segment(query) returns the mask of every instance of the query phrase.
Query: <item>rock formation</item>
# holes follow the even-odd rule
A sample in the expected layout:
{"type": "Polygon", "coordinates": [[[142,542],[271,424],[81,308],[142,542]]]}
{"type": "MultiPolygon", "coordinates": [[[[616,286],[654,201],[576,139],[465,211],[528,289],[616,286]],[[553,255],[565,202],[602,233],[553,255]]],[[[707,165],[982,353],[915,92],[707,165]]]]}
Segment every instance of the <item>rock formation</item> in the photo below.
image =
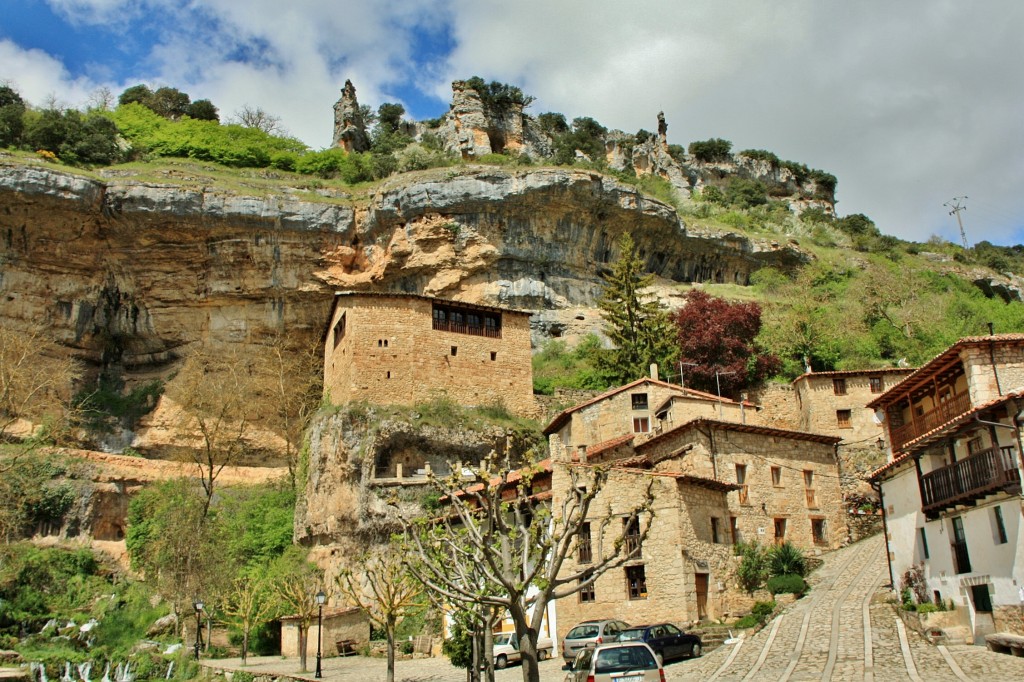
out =
{"type": "Polygon", "coordinates": [[[341,97],[334,105],[334,125],[333,146],[340,147],[349,152],[364,152],[370,148],[370,142],[357,98],[355,88],[350,79],[346,81],[341,97]]]}

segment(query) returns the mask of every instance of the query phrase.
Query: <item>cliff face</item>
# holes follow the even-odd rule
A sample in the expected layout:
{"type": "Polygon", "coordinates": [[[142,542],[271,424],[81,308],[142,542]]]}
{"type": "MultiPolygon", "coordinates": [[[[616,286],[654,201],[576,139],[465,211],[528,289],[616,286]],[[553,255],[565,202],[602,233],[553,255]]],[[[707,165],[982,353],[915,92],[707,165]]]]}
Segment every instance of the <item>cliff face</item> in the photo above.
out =
{"type": "Polygon", "coordinates": [[[540,310],[589,304],[600,289],[600,271],[616,258],[615,241],[623,231],[632,231],[651,270],[672,280],[746,282],[750,273],[766,264],[788,269],[805,258],[795,247],[755,242],[736,235],[690,233],[671,208],[603,175],[559,169],[508,171],[487,168],[427,171],[398,178],[383,185],[363,207],[342,194],[313,199],[283,188],[272,194],[217,189],[199,179],[169,171],[165,182],[142,181],[127,177],[87,178],[35,165],[0,164],[0,324],[50,326],[60,341],[94,363],[121,363],[128,371],[165,366],[189,343],[213,345],[256,341],[280,329],[319,331],[325,324],[333,292],[339,288],[405,291],[540,310]]]}

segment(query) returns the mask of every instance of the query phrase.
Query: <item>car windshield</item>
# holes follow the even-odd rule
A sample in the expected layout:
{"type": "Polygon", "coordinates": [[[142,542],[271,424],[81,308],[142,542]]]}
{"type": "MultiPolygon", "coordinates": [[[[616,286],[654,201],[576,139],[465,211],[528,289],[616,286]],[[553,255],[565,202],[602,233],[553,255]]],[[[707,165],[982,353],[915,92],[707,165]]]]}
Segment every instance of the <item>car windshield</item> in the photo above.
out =
{"type": "Polygon", "coordinates": [[[597,637],[599,633],[599,627],[595,624],[590,624],[586,625],[580,625],[572,629],[565,638],[569,639],[584,639],[597,637]]]}
{"type": "Polygon", "coordinates": [[[505,645],[509,644],[512,637],[511,633],[494,635],[494,645],[505,645]]]}
{"type": "Polygon", "coordinates": [[[612,673],[636,670],[658,670],[658,665],[648,648],[641,646],[629,646],[605,649],[598,652],[594,667],[595,673],[612,673]]]}
{"type": "Polygon", "coordinates": [[[623,630],[618,637],[619,641],[643,641],[645,629],[643,628],[634,628],[632,629],[623,630]]]}

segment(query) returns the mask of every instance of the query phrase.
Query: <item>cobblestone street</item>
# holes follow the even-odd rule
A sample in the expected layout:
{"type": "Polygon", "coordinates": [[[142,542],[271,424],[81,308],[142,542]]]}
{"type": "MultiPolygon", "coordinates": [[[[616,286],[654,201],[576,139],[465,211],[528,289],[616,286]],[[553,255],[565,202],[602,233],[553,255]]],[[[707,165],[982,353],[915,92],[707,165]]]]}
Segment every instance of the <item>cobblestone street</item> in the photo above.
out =
{"type": "MultiPolygon", "coordinates": [[[[1007,681],[1024,679],[1024,659],[993,653],[980,646],[935,646],[905,627],[880,589],[888,580],[881,536],[875,536],[827,556],[824,564],[809,580],[813,587],[805,598],[793,604],[756,634],[733,645],[725,645],[699,659],[677,662],[666,667],[667,680],[721,682],[776,681],[780,682],[818,680],[881,682],[1007,681]]],[[[466,671],[454,668],[442,658],[399,661],[396,665],[396,680],[412,682],[464,682],[466,671]]],[[[386,667],[383,659],[353,657],[324,659],[324,680],[384,680],[386,667]]],[[[312,679],[314,674],[296,675],[297,661],[270,657],[250,660],[249,673],[312,679]]],[[[560,658],[541,663],[542,679],[556,682],[564,677],[560,658]]],[[[522,680],[521,669],[517,666],[496,673],[498,682],[522,680]]],[[[238,660],[205,662],[210,667],[236,668],[238,660]]]]}

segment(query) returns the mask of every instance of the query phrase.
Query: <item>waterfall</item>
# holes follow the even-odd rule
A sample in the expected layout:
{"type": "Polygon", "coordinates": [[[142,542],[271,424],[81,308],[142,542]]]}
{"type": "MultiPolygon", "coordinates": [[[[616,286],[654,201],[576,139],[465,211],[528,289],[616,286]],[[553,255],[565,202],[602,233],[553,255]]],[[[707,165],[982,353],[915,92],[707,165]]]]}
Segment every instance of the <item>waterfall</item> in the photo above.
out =
{"type": "Polygon", "coordinates": [[[169,664],[167,672],[165,676],[165,679],[171,679],[172,674],[174,666],[174,661],[172,660],[169,664]]]}
{"type": "Polygon", "coordinates": [[[90,677],[93,663],[90,660],[76,666],[79,674],[80,680],[83,682],[91,682],[90,677]]]}
{"type": "Polygon", "coordinates": [[[71,663],[66,661],[64,672],[59,682],[76,682],[72,676],[71,671],[71,663]]]}
{"type": "Polygon", "coordinates": [[[108,660],[105,668],[104,673],[101,679],[101,682],[113,682],[109,676],[110,668],[110,664],[108,660]]]}

